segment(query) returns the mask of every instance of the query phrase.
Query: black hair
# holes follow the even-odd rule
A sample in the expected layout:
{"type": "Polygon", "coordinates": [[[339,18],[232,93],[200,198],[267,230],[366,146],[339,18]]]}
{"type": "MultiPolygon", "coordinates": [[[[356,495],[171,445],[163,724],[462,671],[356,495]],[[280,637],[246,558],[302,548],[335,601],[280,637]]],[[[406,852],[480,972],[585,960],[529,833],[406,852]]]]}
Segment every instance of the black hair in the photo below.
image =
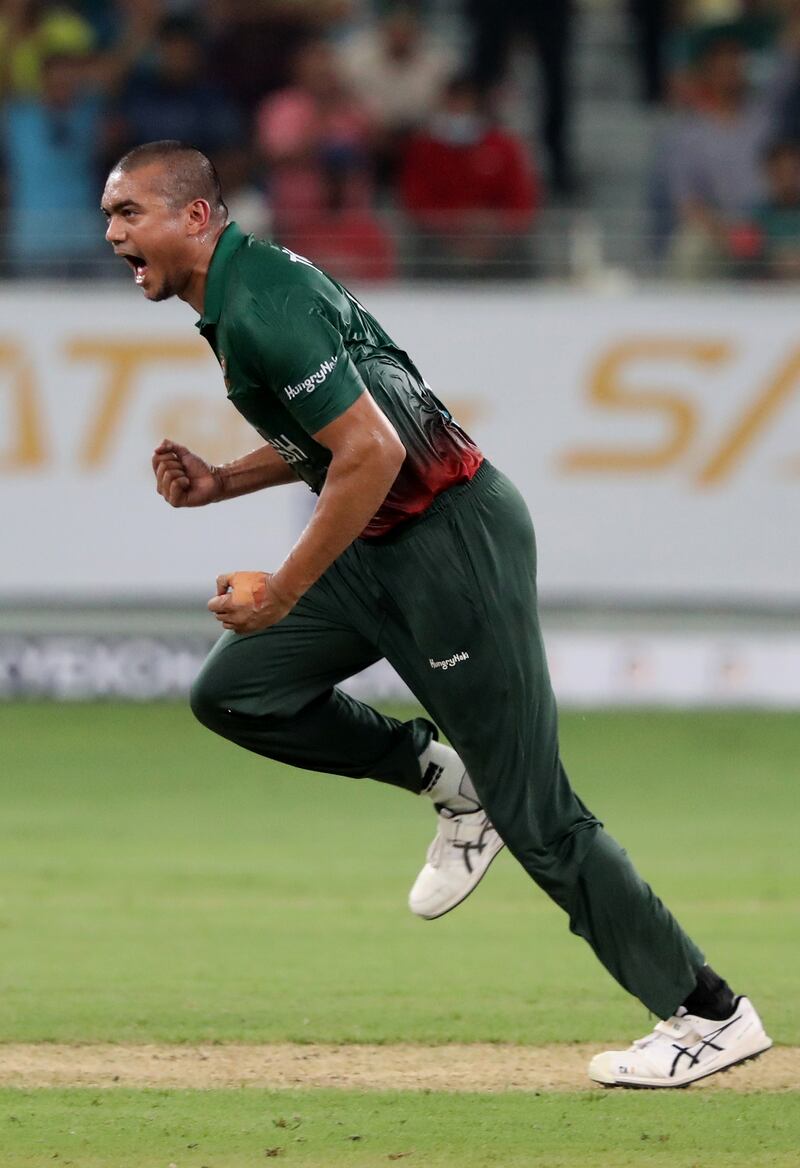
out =
{"type": "Polygon", "coordinates": [[[222,218],[227,217],[227,207],[223,198],[219,176],[211,160],[198,149],[184,142],[169,139],[145,143],[133,148],[118,161],[113,169],[126,173],[154,163],[165,163],[162,184],[162,193],[169,204],[176,208],[185,206],[194,199],[201,198],[208,202],[215,217],[222,218]]]}

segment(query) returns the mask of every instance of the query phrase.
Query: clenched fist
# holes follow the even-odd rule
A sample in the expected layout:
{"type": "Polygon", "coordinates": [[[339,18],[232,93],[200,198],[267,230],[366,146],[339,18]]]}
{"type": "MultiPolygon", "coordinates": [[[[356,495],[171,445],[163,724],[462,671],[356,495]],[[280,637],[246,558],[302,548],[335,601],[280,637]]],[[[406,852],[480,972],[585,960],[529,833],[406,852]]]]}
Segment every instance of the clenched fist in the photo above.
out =
{"type": "Polygon", "coordinates": [[[255,632],[275,624],[288,614],[294,606],[294,602],[279,596],[272,583],[273,575],[263,572],[240,571],[217,576],[217,595],[208,602],[208,608],[225,629],[241,633],[255,632]]]}
{"type": "Polygon", "coordinates": [[[152,462],[158,493],[173,507],[197,507],[219,500],[224,495],[220,471],[186,448],[165,438],[153,453],[152,462]]]}

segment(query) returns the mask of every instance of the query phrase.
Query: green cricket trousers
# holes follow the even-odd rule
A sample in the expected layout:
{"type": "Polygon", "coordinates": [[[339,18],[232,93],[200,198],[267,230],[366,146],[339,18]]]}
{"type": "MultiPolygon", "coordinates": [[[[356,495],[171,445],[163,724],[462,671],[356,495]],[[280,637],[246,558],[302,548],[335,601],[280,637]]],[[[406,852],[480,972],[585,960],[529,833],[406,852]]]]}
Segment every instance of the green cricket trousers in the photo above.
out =
{"type": "Polygon", "coordinates": [[[418,759],[435,730],[424,717],[400,723],[335,688],[340,682],[385,656],[457,750],[497,831],[528,874],[567,912],[572,931],[586,939],[614,977],[658,1016],[669,1017],[692,990],[704,957],[633,867],[626,854],[572,790],[559,756],[557,717],[537,616],[535,539],[530,516],[518,490],[492,465],[484,463],[472,481],[442,493],[423,515],[381,540],[355,540],[281,623],[254,634],[224,633],[210,654],[192,690],[192,710],[205,726],[251,751],[298,767],[359,778],[368,777],[419,792],[421,781],[418,759]]]}

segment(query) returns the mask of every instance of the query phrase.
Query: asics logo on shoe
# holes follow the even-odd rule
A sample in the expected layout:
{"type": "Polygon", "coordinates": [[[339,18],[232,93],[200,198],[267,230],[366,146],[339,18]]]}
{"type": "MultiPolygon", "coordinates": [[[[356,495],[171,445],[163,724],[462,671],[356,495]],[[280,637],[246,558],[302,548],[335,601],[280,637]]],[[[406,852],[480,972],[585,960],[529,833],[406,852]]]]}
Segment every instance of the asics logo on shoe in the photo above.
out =
{"type": "Polygon", "coordinates": [[[740,1020],[740,1015],[736,1015],[715,1031],[703,1038],[691,1047],[684,1047],[676,1043],[671,1044],[678,1052],[673,1061],[670,1072],[670,1077],[674,1077],[681,1061],[684,1056],[689,1060],[689,1066],[692,1067],[698,1064],[705,1050],[709,1049],[719,1052],[724,1051],[724,1046],[718,1044],[713,1040],[718,1038],[731,1026],[740,1020]]]}
{"type": "Polygon", "coordinates": [[[478,857],[482,854],[487,844],[487,835],[494,831],[488,819],[481,831],[477,841],[473,842],[467,841],[462,843],[457,841],[452,844],[454,848],[462,851],[462,858],[468,873],[473,873],[473,864],[471,854],[473,851],[478,857]]]}

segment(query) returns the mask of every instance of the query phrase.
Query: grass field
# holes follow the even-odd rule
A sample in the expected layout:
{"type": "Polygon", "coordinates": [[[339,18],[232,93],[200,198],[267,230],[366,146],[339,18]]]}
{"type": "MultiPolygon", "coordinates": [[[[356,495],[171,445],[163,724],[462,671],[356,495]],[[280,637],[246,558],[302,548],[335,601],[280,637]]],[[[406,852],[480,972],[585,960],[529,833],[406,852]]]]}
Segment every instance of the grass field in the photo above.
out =
{"type": "Polygon", "coordinates": [[[331,1091],[274,1093],[248,1090],[211,1092],[99,1091],[1,1092],[2,1165],[72,1165],[76,1168],[202,1168],[247,1168],[272,1162],[305,1168],[372,1168],[397,1162],[404,1168],[529,1168],[623,1168],[658,1165],[674,1168],[797,1168],[800,1109],[797,1097],[766,1095],[694,1096],[687,1092],[666,1098],[642,1093],[573,1095],[510,1093],[503,1096],[335,1092],[331,1091]]]}
{"type": "MultiPolygon", "coordinates": [[[[568,934],[563,917],[504,854],[471,901],[438,923],[418,922],[404,904],[434,825],[424,802],[373,784],[299,774],[246,755],[199,729],[183,706],[0,706],[0,1033],[5,1043],[396,1042],[626,1043],[649,1027],[645,1012],[608,979],[584,944],[568,934]]],[[[3,1089],[0,1093],[0,1165],[236,1167],[276,1158],[299,1165],[404,1163],[466,1168],[488,1165],[796,1165],[800,1159],[800,1094],[695,1091],[674,1095],[510,1092],[499,1095],[308,1090],[276,1093],[252,1087],[244,1090],[3,1089]]],[[[563,718],[563,751],[575,785],[735,987],[753,994],[777,1043],[800,1044],[797,980],[800,913],[800,866],[798,862],[800,722],[796,715],[730,714],[596,714],[563,718]]]]}

